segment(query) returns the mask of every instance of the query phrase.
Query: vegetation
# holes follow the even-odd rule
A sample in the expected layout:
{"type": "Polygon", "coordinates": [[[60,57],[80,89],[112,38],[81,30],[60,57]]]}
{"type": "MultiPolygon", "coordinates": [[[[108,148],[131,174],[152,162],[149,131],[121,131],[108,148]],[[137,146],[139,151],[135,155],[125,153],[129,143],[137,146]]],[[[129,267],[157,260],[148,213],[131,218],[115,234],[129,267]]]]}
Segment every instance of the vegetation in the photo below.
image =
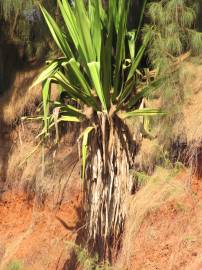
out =
{"type": "Polygon", "coordinates": [[[93,257],[89,254],[88,250],[85,249],[80,247],[81,246],[74,245],[74,249],[76,254],[78,263],[83,269],[84,270],[113,270],[115,269],[111,267],[109,263],[100,263],[99,261],[99,257],[100,256],[96,255],[93,257]]]}
{"type": "Polygon", "coordinates": [[[180,0],[163,0],[159,1],[153,1],[148,4],[147,13],[150,23],[143,28],[146,35],[150,33],[151,37],[148,49],[148,54],[151,65],[155,68],[157,76],[164,78],[164,86],[159,93],[162,103],[162,108],[170,112],[163,120],[161,123],[159,138],[161,137],[161,142],[168,147],[170,147],[170,142],[172,139],[172,128],[175,122],[181,118],[181,105],[184,103],[186,96],[183,86],[180,81],[180,68],[182,63],[190,56],[199,55],[202,51],[202,33],[201,33],[194,29],[197,21],[198,1],[180,0]],[[168,72],[169,71],[173,71],[166,78],[164,77],[168,72]]]}
{"type": "Polygon", "coordinates": [[[160,69],[160,71],[164,70],[165,72],[166,67],[173,63],[175,58],[190,50],[192,54],[197,54],[202,52],[201,41],[202,43],[202,37],[201,33],[193,29],[195,23],[197,19],[197,8],[196,1],[179,0],[172,0],[168,1],[166,0],[162,0],[157,2],[152,2],[148,5],[148,9],[147,13],[150,20],[150,25],[145,26],[145,33],[151,32],[151,36],[149,53],[149,57],[154,67],[160,69]]]}
{"type": "MultiPolygon", "coordinates": [[[[28,0],[24,1],[20,0],[8,0],[4,1],[0,1],[0,20],[1,24],[0,33],[0,56],[1,60],[0,67],[0,95],[9,89],[14,79],[16,72],[25,69],[29,69],[31,64],[36,65],[44,61],[48,54],[55,53],[55,48],[50,41],[50,36],[46,26],[43,21],[40,11],[35,0],[28,0]]],[[[57,14],[57,7],[54,0],[43,0],[39,1],[51,9],[53,14],[57,14]]]]}
{"type": "Polygon", "coordinates": [[[23,266],[22,262],[18,261],[11,261],[8,266],[7,269],[8,270],[22,270],[23,266]]]}
{"type": "MultiPolygon", "coordinates": [[[[46,67],[32,86],[42,84],[42,100],[41,113],[36,118],[42,122],[43,127],[38,137],[41,139],[37,146],[26,159],[38,149],[42,142],[52,141],[54,135],[56,144],[60,141],[60,123],[75,123],[80,131],[79,141],[82,159],[82,167],[83,189],[86,217],[87,243],[94,252],[91,257],[89,250],[76,247],[76,253],[78,261],[86,270],[95,269],[99,270],[110,269],[108,265],[100,262],[111,258],[112,248],[119,248],[121,235],[124,229],[126,212],[126,201],[128,193],[132,193],[143,187],[139,194],[132,199],[134,210],[132,214],[127,236],[130,242],[134,232],[138,230],[145,217],[157,207],[184,193],[184,186],[180,181],[175,188],[172,178],[184,167],[179,161],[175,163],[170,159],[169,150],[159,145],[159,140],[165,144],[166,138],[173,141],[172,132],[172,125],[181,115],[181,109],[180,105],[184,103],[185,93],[179,79],[180,75],[179,70],[180,64],[190,56],[200,54],[202,49],[201,45],[202,35],[194,29],[197,15],[197,3],[189,0],[170,0],[148,1],[144,0],[142,14],[135,14],[139,19],[138,25],[132,26],[128,21],[132,1],[116,0],[103,1],[99,0],[83,1],[79,0],[71,1],[63,0],[49,1],[49,7],[46,0],[40,2],[40,9],[34,5],[34,1],[7,0],[1,2],[1,20],[6,27],[1,29],[1,39],[10,42],[26,44],[27,55],[34,55],[39,47],[39,43],[46,42],[46,26],[42,27],[42,13],[51,34],[60,52],[58,57],[48,61],[46,67]],[[126,119],[140,116],[141,127],[138,132],[149,141],[155,142],[153,164],[145,158],[145,163],[150,163],[151,169],[144,166],[137,171],[138,165],[134,164],[134,157],[137,153],[137,141],[132,137],[126,119]],[[150,133],[150,124],[148,117],[165,115],[164,111],[170,112],[162,120],[156,117],[160,132],[150,133]],[[148,25],[142,28],[144,11],[147,6],[148,25]],[[153,109],[150,105],[154,101],[160,101],[161,109],[153,109]],[[53,97],[52,90],[57,85],[58,95],[53,97]],[[145,67],[147,58],[153,70],[145,67]],[[156,168],[156,173],[153,178],[149,176],[156,168]]],[[[9,269],[21,269],[22,265],[17,262],[11,262],[9,269]]],[[[130,254],[130,245],[126,245],[126,253],[130,254]]],[[[147,153],[151,157],[151,147],[147,153]]],[[[20,107],[24,106],[20,98],[20,107]]],[[[177,207],[182,209],[181,204],[177,207]]],[[[45,163],[43,158],[43,168],[45,163]]]]}
{"type": "MultiPolygon", "coordinates": [[[[0,1],[0,19],[3,26],[0,30],[0,41],[10,44],[10,43],[16,45],[21,55],[27,61],[36,58],[37,61],[41,60],[47,52],[47,48],[49,45],[49,35],[47,35],[47,29],[43,22],[41,14],[39,9],[36,4],[36,0],[28,0],[24,1],[18,0],[13,1],[9,0],[7,1],[0,1]]],[[[57,8],[54,0],[50,1],[42,0],[39,1],[51,9],[53,13],[56,13],[57,8]]],[[[52,49],[51,45],[49,49],[52,49]]]]}
{"type": "Polygon", "coordinates": [[[6,24],[6,30],[10,30],[8,32],[4,30],[4,34],[5,34],[11,38],[14,38],[14,35],[20,36],[23,38],[28,38],[29,34],[27,33],[29,30],[29,21],[31,22],[35,21],[34,14],[34,7],[33,9],[34,2],[33,0],[21,1],[17,0],[13,1],[9,0],[7,1],[1,1],[0,6],[1,15],[1,19],[3,19],[6,24]]]}
{"type": "Polygon", "coordinates": [[[100,255],[104,256],[108,246],[112,245],[123,230],[125,215],[124,201],[129,188],[130,177],[129,172],[133,162],[134,148],[128,129],[124,121],[127,118],[141,116],[163,114],[161,110],[146,108],[139,109],[142,98],[147,96],[149,92],[154,91],[160,83],[155,81],[148,86],[140,83],[139,68],[147,45],[150,39],[150,34],[146,34],[143,42],[140,37],[140,33],[144,9],[141,14],[138,27],[134,30],[128,30],[127,24],[128,12],[130,8],[131,1],[109,0],[106,10],[100,0],[90,0],[85,6],[84,1],[76,0],[74,5],[70,5],[66,0],[59,1],[58,3],[65,25],[64,29],[58,25],[45,8],[41,6],[41,10],[52,35],[62,54],[60,58],[47,62],[48,66],[36,80],[34,85],[43,82],[43,116],[39,117],[43,120],[44,127],[40,135],[44,135],[48,138],[52,128],[56,127],[56,139],[58,139],[58,124],[63,121],[80,123],[83,131],[80,136],[82,140],[82,175],[84,180],[84,187],[87,229],[89,234],[90,243],[99,248],[100,255]],[[51,101],[51,86],[54,82],[58,87],[61,99],[51,101]]]}

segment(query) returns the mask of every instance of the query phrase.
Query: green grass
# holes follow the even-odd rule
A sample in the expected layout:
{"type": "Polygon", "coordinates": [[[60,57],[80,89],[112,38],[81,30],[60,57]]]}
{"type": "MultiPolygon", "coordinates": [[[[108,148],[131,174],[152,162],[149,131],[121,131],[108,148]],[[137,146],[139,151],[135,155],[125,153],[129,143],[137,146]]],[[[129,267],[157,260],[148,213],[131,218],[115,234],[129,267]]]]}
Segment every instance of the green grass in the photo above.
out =
{"type": "Polygon", "coordinates": [[[14,260],[16,261],[11,261],[8,265],[6,269],[7,270],[22,270],[23,268],[23,263],[20,261],[14,260]]]}

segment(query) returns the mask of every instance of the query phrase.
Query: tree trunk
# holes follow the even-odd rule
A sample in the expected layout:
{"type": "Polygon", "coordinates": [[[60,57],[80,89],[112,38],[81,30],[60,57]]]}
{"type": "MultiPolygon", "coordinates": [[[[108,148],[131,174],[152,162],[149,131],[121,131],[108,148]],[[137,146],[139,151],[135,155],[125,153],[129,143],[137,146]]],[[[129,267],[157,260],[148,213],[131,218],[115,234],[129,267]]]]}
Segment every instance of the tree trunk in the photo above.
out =
{"type": "Polygon", "coordinates": [[[86,170],[85,189],[84,187],[85,194],[87,226],[89,235],[89,243],[97,252],[101,259],[104,258],[110,260],[110,254],[112,248],[118,249],[120,244],[120,237],[123,230],[126,212],[126,201],[132,187],[132,179],[130,175],[130,170],[133,164],[134,147],[128,130],[125,124],[116,116],[109,120],[103,112],[98,115],[97,131],[91,137],[89,152],[89,158],[86,170]]]}

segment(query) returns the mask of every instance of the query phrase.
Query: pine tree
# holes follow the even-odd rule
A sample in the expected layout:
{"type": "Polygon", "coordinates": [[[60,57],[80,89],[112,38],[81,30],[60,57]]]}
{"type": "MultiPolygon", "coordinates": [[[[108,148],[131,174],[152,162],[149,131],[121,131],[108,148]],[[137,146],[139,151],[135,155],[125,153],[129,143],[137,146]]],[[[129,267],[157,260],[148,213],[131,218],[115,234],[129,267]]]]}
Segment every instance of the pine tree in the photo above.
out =
{"type": "Polygon", "coordinates": [[[32,0],[20,1],[22,0],[7,0],[5,1],[1,1],[0,4],[0,13],[2,21],[4,21],[4,25],[6,26],[6,31],[4,31],[4,35],[11,40],[20,39],[24,40],[24,37],[29,38],[30,23],[29,19],[33,20],[35,18],[31,18],[31,12],[34,13],[34,1],[32,0]],[[29,11],[30,13],[30,18],[27,16],[29,11]]]}
{"type": "Polygon", "coordinates": [[[196,30],[197,15],[198,9],[198,0],[161,0],[160,1],[150,2],[147,8],[147,15],[149,22],[144,29],[144,33],[150,32],[151,36],[151,39],[148,51],[148,57],[152,67],[155,68],[157,75],[158,76],[163,78],[163,85],[159,93],[159,96],[162,102],[162,107],[170,113],[164,119],[164,126],[161,121],[160,134],[163,142],[169,146],[170,140],[172,137],[172,128],[174,124],[181,116],[181,106],[186,98],[184,89],[179,80],[180,73],[181,59],[185,58],[189,55],[193,56],[202,53],[202,34],[196,30]]]}
{"type": "Polygon", "coordinates": [[[197,17],[197,12],[198,6],[196,1],[182,0],[163,0],[156,2],[151,2],[148,6],[148,12],[147,14],[151,23],[144,28],[146,32],[150,31],[152,37],[150,45],[149,53],[149,57],[154,67],[162,69],[166,68],[169,63],[173,61],[174,57],[180,56],[181,54],[186,52],[190,50],[192,54],[199,54],[202,50],[202,35],[194,29],[197,17]]]}
{"type": "MultiPolygon", "coordinates": [[[[35,0],[0,0],[0,57],[1,61],[0,66],[0,94],[7,90],[10,86],[12,79],[16,71],[30,65],[30,63],[38,63],[43,60],[52,48],[50,41],[50,36],[41,14],[35,0]]],[[[49,8],[52,12],[54,14],[57,8],[56,4],[57,0],[40,0],[41,3],[49,8]]]]}
{"type": "MultiPolygon", "coordinates": [[[[2,26],[0,30],[0,40],[16,44],[20,44],[25,47],[28,58],[34,55],[40,58],[40,54],[43,49],[47,47],[46,43],[49,36],[47,33],[48,32],[43,20],[37,4],[35,0],[28,0],[24,1],[20,0],[7,0],[5,1],[0,1],[0,18],[2,26]]],[[[55,14],[57,7],[56,0],[40,0],[40,2],[51,10],[55,14]]]]}

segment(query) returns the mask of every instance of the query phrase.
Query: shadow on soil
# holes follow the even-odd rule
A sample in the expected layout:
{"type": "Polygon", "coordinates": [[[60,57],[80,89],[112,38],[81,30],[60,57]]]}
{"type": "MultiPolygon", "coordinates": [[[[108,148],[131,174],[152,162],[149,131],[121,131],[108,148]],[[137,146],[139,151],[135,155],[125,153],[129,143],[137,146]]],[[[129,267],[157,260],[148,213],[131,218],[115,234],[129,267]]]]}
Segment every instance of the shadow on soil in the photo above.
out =
{"type": "MultiPolygon", "coordinates": [[[[8,91],[12,91],[16,90],[14,84],[16,78],[16,74],[20,71],[21,72],[32,71],[36,70],[41,67],[41,63],[29,63],[24,61],[22,56],[20,50],[17,45],[0,41],[0,102],[0,162],[0,198],[5,189],[5,185],[7,177],[8,165],[9,157],[12,151],[12,147],[13,143],[11,136],[11,132],[15,123],[9,124],[4,120],[3,114],[5,106],[9,104],[12,95],[6,95],[8,91]]],[[[25,77],[19,85],[17,85],[17,89],[26,89],[26,86],[29,86],[33,80],[36,74],[33,72],[33,76],[25,77]]]]}
{"type": "MultiPolygon", "coordinates": [[[[57,218],[58,220],[65,229],[70,230],[77,233],[77,236],[75,241],[72,245],[79,246],[83,246],[85,243],[86,238],[84,220],[84,212],[82,208],[83,207],[77,207],[76,209],[78,217],[78,221],[76,225],[74,226],[70,226],[62,219],[58,217],[57,218]]],[[[70,258],[66,261],[62,268],[62,270],[76,270],[78,266],[77,254],[76,253],[74,247],[72,247],[72,250],[70,254],[70,258]]],[[[58,266],[57,265],[56,270],[59,270],[58,266]]],[[[58,264],[59,266],[59,261],[58,264]]],[[[71,243],[69,244],[71,245],[71,243]]]]}

